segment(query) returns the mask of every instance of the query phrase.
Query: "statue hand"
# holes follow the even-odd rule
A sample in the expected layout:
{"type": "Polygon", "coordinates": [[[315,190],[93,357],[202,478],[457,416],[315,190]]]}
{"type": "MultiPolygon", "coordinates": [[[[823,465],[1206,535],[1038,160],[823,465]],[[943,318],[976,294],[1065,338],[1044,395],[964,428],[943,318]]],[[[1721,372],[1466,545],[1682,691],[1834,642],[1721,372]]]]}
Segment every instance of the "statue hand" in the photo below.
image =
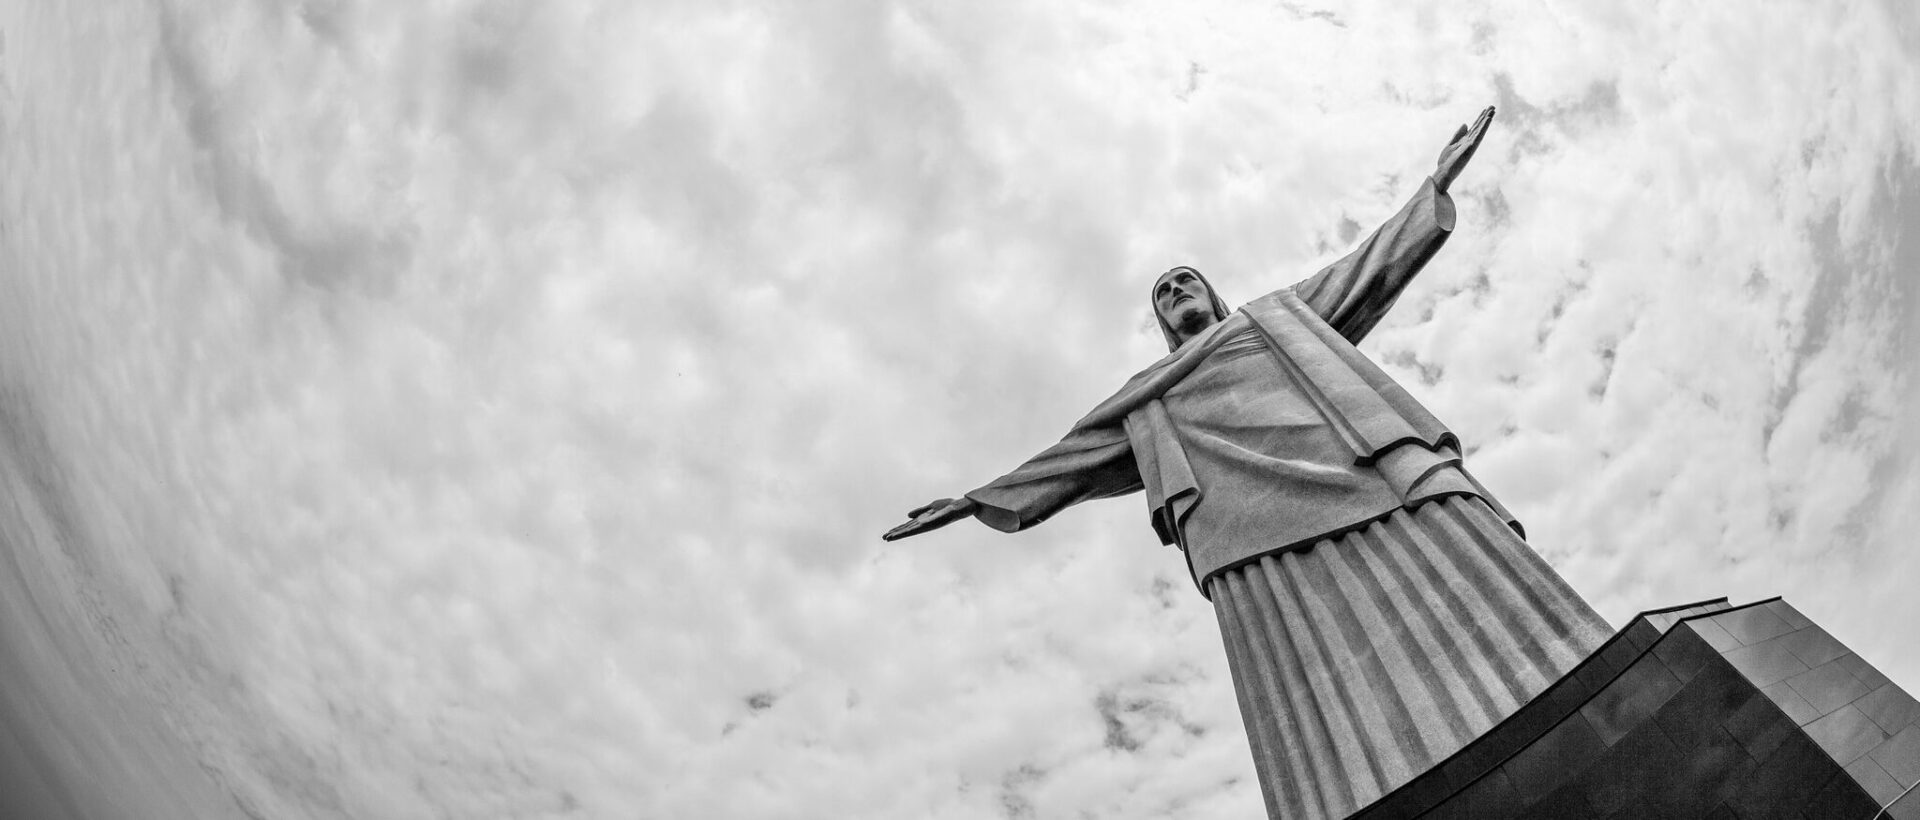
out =
{"type": "Polygon", "coordinates": [[[1432,177],[1438,190],[1444,193],[1472,157],[1486,133],[1495,113],[1495,108],[1489,105],[1470,126],[1461,126],[1439,156],[1437,167],[1432,177]]]}
{"type": "Polygon", "coordinates": [[[889,530],[883,536],[884,541],[893,541],[936,529],[973,514],[978,504],[971,499],[963,497],[958,499],[939,499],[911,510],[907,516],[913,520],[889,530]]]}

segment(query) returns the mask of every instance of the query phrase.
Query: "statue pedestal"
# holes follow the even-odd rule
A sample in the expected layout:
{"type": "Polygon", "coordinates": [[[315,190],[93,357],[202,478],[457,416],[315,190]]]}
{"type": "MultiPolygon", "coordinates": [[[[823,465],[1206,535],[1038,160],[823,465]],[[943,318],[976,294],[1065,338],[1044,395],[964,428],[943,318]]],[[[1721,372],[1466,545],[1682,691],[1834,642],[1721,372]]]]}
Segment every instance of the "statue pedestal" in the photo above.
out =
{"type": "Polygon", "coordinates": [[[1785,602],[1777,599],[1731,608],[1724,599],[1643,613],[1565,675],[1501,722],[1449,757],[1350,816],[1355,818],[1640,817],[1759,818],[1920,818],[1920,703],[1785,602]]]}

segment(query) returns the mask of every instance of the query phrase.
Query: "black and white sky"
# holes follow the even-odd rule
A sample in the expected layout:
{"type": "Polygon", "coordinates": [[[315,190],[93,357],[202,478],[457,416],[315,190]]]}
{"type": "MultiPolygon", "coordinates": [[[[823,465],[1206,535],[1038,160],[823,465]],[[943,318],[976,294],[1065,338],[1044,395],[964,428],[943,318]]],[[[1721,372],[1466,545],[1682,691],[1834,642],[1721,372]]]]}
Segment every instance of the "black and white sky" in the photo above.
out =
{"type": "Polygon", "coordinates": [[[967,523],[895,545],[877,538],[920,501],[961,493],[1014,467],[1164,350],[1145,299],[1154,275],[1177,263],[1199,267],[1235,305],[1300,279],[1340,255],[1413,192],[1456,126],[1498,105],[1492,136],[1457,184],[1458,232],[1363,348],[1465,439],[1471,468],[1527,526],[1532,544],[1616,625],[1636,611],[1726,594],[1738,602],[1781,594],[1910,690],[1919,687],[1920,475],[1914,364],[1920,313],[1920,13],[1911,2],[1803,3],[1062,1],[902,2],[43,2],[0,0],[0,676],[0,761],[16,808],[91,817],[1227,818],[1255,813],[1260,800],[1212,612],[1133,497],[1085,505],[1016,537],[967,523]]]}

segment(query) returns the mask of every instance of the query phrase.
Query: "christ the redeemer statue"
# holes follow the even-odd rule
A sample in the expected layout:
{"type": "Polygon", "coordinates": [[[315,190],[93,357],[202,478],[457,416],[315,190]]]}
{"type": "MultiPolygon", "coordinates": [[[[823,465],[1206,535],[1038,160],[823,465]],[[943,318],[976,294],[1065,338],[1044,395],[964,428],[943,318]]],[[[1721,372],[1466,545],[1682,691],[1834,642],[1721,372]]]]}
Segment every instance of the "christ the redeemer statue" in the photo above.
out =
{"type": "Polygon", "coordinates": [[[1402,209],[1344,258],[1294,285],[1274,291],[1232,311],[1198,270],[1177,266],[1154,281],[1151,304],[1171,351],[1074,424],[1062,440],[1007,474],[965,495],[920,506],[884,538],[901,539],[971,516],[1002,532],[1025,530],[1078,502],[1144,491],[1152,527],[1162,541],[1182,549],[1193,580],[1215,606],[1268,809],[1271,817],[1343,817],[1434,765],[1514,711],[1612,634],[1610,628],[1522,539],[1516,521],[1463,466],[1457,437],[1356,348],[1448,238],[1455,220],[1448,188],[1483,140],[1494,113],[1490,107],[1446,145],[1432,175],[1402,209]]]}

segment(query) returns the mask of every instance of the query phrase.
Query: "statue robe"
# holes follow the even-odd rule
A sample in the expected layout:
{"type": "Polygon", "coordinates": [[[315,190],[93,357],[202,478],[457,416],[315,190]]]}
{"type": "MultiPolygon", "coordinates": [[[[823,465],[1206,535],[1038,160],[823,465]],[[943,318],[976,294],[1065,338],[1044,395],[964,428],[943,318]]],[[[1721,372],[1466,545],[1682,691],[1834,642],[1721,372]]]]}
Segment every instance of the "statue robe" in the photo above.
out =
{"type": "Polygon", "coordinates": [[[1270,817],[1343,817],[1437,763],[1523,704],[1607,637],[1611,630],[1519,536],[1513,517],[1463,468],[1456,436],[1355,348],[1452,232],[1452,201],[1427,179],[1412,200],[1352,253],[1306,280],[1255,299],[1138,374],[1071,428],[1063,439],[1010,473],[970,493],[982,522],[1009,533],[1035,525],[1075,502],[1145,491],[1151,525],[1162,541],[1181,548],[1195,584],[1215,604],[1270,817]]]}

